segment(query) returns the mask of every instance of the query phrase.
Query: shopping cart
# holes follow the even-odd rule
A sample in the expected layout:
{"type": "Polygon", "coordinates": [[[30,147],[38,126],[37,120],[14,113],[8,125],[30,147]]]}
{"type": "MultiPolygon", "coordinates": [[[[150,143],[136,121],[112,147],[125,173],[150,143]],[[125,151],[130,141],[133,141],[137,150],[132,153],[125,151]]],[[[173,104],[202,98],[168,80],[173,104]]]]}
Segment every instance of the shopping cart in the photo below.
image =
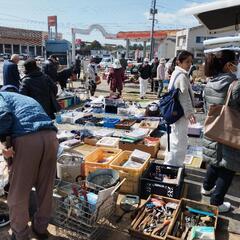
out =
{"type": "Polygon", "coordinates": [[[114,188],[105,189],[102,187],[85,181],[81,181],[78,183],[71,183],[60,181],[58,181],[55,190],[55,203],[53,219],[53,224],[60,228],[68,231],[68,235],[71,235],[72,239],[96,239],[99,234],[99,230],[102,223],[110,217],[114,211],[116,199],[116,194],[111,194],[114,188]]]}

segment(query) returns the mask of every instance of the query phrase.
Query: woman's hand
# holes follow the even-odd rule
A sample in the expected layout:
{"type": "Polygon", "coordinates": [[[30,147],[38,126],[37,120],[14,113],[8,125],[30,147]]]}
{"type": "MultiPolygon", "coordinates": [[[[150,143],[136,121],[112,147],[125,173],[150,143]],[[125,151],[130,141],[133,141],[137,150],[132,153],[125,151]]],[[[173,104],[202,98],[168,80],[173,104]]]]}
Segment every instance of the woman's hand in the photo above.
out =
{"type": "Polygon", "coordinates": [[[195,114],[190,114],[188,117],[188,119],[190,123],[191,124],[195,124],[196,123],[196,119],[194,115],[195,114]]]}
{"type": "Polygon", "coordinates": [[[3,153],[4,158],[8,159],[13,157],[15,153],[12,147],[7,149],[6,148],[2,150],[2,155],[3,153]]]}

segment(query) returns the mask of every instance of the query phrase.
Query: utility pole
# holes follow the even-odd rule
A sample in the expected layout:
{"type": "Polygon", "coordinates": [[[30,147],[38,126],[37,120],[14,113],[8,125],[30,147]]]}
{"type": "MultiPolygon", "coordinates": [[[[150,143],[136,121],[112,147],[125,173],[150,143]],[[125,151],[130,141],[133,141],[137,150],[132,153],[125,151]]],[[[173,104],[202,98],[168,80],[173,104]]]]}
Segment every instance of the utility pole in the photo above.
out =
{"type": "Polygon", "coordinates": [[[156,4],[156,0],[152,0],[152,6],[150,10],[150,15],[152,15],[152,22],[151,37],[150,55],[150,62],[152,58],[153,60],[154,54],[154,30],[155,20],[155,16],[157,13],[156,4]]]}

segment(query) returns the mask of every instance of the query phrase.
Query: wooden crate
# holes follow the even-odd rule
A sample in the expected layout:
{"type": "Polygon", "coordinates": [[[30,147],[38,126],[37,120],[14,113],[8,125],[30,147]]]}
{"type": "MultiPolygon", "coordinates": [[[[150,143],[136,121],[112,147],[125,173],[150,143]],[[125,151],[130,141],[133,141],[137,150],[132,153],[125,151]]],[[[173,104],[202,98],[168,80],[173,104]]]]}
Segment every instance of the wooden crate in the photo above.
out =
{"type": "MultiPolygon", "coordinates": [[[[162,237],[155,235],[151,235],[148,233],[144,233],[137,230],[137,228],[139,225],[144,219],[146,214],[145,209],[145,205],[144,205],[139,212],[136,217],[131,224],[131,228],[129,230],[130,234],[135,237],[142,239],[151,240],[157,240],[155,239],[161,240],[165,240],[168,235],[169,230],[170,230],[176,216],[176,215],[178,208],[174,211],[172,219],[168,227],[168,229],[164,237],[162,237]]],[[[155,198],[160,199],[167,203],[170,202],[177,203],[179,206],[180,200],[170,198],[153,194],[154,195],[150,195],[146,203],[151,199],[149,198],[155,198]]]]}
{"type": "Polygon", "coordinates": [[[187,206],[198,209],[202,211],[205,211],[213,213],[215,216],[215,221],[213,226],[216,230],[217,225],[218,215],[218,207],[216,206],[210,205],[195,201],[183,198],[180,203],[178,208],[174,219],[173,224],[171,224],[168,234],[167,239],[176,240],[184,240],[181,238],[177,238],[179,237],[172,236],[172,232],[177,221],[179,216],[184,208],[187,206]]]}

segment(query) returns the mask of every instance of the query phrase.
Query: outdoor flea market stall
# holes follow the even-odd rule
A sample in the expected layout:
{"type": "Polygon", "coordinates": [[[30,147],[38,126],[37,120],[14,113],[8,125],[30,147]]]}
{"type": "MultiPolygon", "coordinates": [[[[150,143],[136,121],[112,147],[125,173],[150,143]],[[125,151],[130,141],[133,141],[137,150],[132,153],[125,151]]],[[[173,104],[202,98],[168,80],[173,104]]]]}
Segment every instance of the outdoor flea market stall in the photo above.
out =
{"type": "MultiPolygon", "coordinates": [[[[57,135],[60,145],[57,164],[57,178],[54,190],[54,203],[52,223],[56,226],[77,239],[97,239],[104,229],[119,230],[119,225],[125,223],[127,218],[130,222],[128,226],[120,227],[121,231],[128,231],[134,237],[145,239],[193,239],[202,234],[210,239],[214,239],[218,216],[218,211],[216,207],[196,202],[185,198],[188,188],[184,181],[186,169],[162,164],[167,146],[168,132],[166,126],[159,113],[158,101],[147,101],[139,103],[116,98],[99,96],[90,100],[81,101],[73,110],[62,110],[56,117],[56,123],[59,130],[57,135]]],[[[200,144],[202,133],[202,121],[188,127],[188,134],[193,140],[193,145],[189,145],[185,163],[186,168],[200,168],[202,164],[202,148],[200,144]]],[[[199,100],[199,94],[203,87],[200,83],[195,85],[196,100],[199,100]]],[[[202,110],[199,116],[204,115],[202,110]]]]}

